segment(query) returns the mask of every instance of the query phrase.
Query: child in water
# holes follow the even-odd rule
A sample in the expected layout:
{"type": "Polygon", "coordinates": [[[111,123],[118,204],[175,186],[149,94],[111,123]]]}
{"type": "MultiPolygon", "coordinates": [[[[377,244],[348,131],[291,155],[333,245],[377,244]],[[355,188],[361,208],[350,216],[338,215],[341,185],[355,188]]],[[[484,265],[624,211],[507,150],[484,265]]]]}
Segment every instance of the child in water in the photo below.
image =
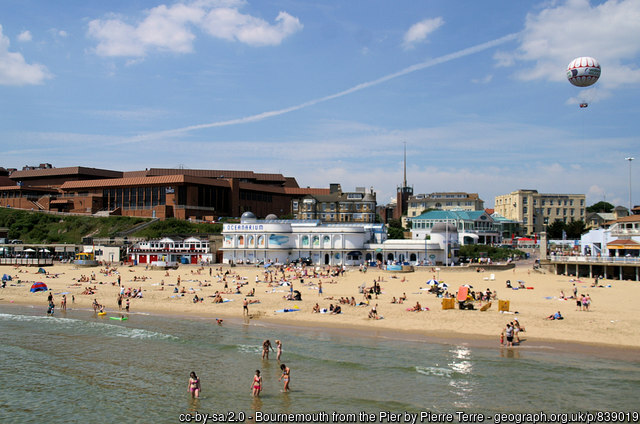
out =
{"type": "Polygon", "coordinates": [[[200,385],[200,381],[195,372],[192,371],[190,374],[189,384],[188,385],[188,389],[190,392],[192,396],[192,398],[199,398],[199,396],[201,389],[200,385]]]}

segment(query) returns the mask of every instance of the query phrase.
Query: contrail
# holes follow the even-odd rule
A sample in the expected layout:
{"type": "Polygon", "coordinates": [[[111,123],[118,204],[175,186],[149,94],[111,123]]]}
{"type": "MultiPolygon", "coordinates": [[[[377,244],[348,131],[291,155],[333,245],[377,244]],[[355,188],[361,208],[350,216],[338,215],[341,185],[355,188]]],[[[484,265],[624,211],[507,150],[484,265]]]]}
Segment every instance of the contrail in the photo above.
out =
{"type": "Polygon", "coordinates": [[[293,106],[281,109],[264,112],[257,114],[229,120],[215,122],[195,125],[169,130],[151,133],[130,138],[129,141],[141,141],[152,137],[177,135],[184,133],[202,129],[235,125],[259,121],[269,118],[282,115],[324,102],[345,96],[367,88],[372,87],[393,79],[440,64],[444,63],[476,53],[480,52],[507,42],[516,39],[519,33],[513,33],[494,40],[483,43],[407,67],[399,71],[379,78],[374,80],[362,83],[342,91],[293,106]]]}

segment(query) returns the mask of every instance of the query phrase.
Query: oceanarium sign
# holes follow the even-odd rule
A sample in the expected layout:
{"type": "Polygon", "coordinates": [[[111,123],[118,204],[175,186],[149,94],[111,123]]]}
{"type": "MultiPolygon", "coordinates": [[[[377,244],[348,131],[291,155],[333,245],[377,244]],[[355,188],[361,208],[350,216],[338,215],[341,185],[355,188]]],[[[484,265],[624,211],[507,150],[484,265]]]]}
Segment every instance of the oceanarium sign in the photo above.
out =
{"type": "Polygon", "coordinates": [[[224,231],[263,231],[264,229],[264,225],[262,224],[224,224],[224,231]]]}

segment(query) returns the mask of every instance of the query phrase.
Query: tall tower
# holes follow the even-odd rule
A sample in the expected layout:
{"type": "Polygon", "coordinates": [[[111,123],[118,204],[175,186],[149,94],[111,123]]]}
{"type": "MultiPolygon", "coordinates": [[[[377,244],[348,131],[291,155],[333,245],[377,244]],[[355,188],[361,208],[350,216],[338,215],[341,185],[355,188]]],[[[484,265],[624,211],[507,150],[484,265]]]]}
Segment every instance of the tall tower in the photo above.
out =
{"type": "Polygon", "coordinates": [[[406,161],[406,142],[404,142],[404,175],[402,187],[397,187],[396,209],[394,209],[393,218],[396,219],[401,219],[403,214],[407,212],[408,198],[413,195],[413,187],[407,187],[406,161]]]}

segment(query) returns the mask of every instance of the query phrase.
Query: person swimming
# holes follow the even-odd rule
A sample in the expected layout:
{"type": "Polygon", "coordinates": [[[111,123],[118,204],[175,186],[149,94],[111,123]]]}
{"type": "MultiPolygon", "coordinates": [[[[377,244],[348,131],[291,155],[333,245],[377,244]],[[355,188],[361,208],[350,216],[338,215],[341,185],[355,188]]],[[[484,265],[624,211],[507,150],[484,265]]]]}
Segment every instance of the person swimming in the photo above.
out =
{"type": "Polygon", "coordinates": [[[195,372],[192,371],[190,374],[190,377],[188,385],[188,389],[192,396],[192,398],[199,398],[199,396],[201,389],[200,385],[200,381],[195,372]]]}
{"type": "Polygon", "coordinates": [[[282,371],[282,374],[278,381],[284,381],[283,391],[286,392],[290,391],[289,385],[290,383],[290,370],[283,362],[280,367],[282,371]]]}
{"type": "Polygon", "coordinates": [[[262,388],[262,378],[260,374],[260,370],[255,370],[255,375],[252,382],[252,393],[254,397],[255,397],[259,396],[262,388]]]}

